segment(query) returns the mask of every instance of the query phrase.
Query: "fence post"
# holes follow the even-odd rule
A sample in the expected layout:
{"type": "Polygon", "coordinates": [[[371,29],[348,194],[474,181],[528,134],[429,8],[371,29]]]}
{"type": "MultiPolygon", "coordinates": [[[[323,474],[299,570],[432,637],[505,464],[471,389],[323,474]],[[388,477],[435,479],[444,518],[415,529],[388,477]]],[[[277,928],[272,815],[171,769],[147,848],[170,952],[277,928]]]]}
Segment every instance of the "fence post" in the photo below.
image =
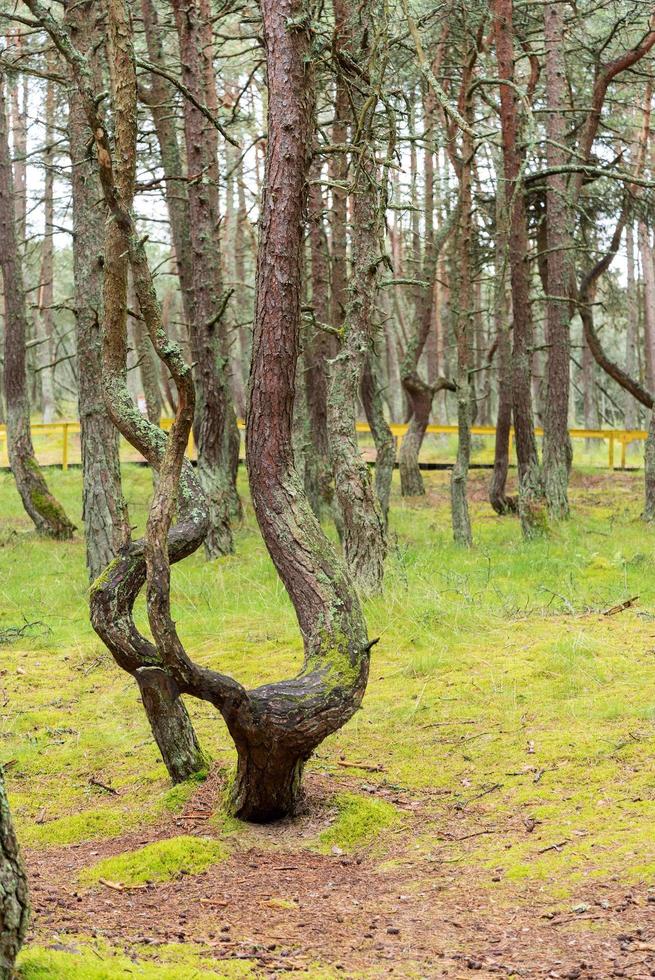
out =
{"type": "Polygon", "coordinates": [[[610,431],[609,438],[609,443],[608,447],[609,457],[608,465],[611,471],[614,469],[614,433],[610,431]]]}
{"type": "Polygon", "coordinates": [[[67,472],[68,466],[68,423],[64,422],[62,425],[63,434],[62,441],[62,470],[67,472]]]}

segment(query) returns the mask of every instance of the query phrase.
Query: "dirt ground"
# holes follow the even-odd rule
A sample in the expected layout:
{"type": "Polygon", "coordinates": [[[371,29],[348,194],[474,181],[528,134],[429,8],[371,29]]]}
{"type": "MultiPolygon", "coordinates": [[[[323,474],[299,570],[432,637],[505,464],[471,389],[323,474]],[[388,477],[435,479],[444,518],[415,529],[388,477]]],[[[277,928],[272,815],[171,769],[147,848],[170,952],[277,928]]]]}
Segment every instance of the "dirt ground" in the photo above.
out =
{"type": "MultiPolygon", "coordinates": [[[[107,885],[84,890],[76,883],[78,870],[102,858],[184,832],[209,836],[220,831],[211,820],[220,792],[220,777],[213,776],[198,792],[181,814],[147,830],[116,839],[26,853],[34,910],[34,940],[66,949],[67,935],[95,935],[129,951],[130,944],[200,943],[211,948],[217,959],[254,959],[263,976],[275,977],[304,970],[319,962],[348,976],[449,977],[603,978],[655,976],[655,889],[627,888],[614,881],[598,881],[580,893],[575,905],[564,912],[535,885],[506,887],[489,872],[486,880],[466,868],[464,863],[412,855],[412,841],[421,828],[422,798],[397,796],[393,802],[408,814],[395,848],[395,860],[377,863],[371,855],[318,854],[302,848],[303,839],[325,823],[324,799],[338,787],[319,776],[307,777],[310,805],[298,821],[255,829],[228,860],[203,873],[160,885],[121,889],[107,885]]],[[[465,812],[445,809],[440,835],[460,841],[483,831],[483,805],[465,812]]]]}

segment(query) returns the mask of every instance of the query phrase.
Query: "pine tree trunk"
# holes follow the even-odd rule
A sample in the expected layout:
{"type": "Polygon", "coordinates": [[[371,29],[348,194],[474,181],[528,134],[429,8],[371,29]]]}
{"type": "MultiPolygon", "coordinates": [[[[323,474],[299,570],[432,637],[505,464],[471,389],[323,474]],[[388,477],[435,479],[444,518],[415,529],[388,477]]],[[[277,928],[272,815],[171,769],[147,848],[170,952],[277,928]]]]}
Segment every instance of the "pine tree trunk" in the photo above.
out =
{"type": "MultiPolygon", "coordinates": [[[[572,251],[571,216],[566,175],[556,173],[546,178],[546,339],[548,347],[546,396],[545,401],[543,455],[544,488],[550,517],[560,519],[569,517],[568,482],[572,458],[572,447],[568,429],[570,378],[571,260],[572,251]]],[[[562,168],[567,164],[566,137],[566,120],[562,110],[567,105],[569,96],[564,57],[564,9],[560,3],[552,3],[544,11],[546,58],[546,79],[548,110],[546,124],[548,138],[546,146],[547,165],[551,168],[562,168]]]]}
{"type": "Polygon", "coordinates": [[[59,539],[71,538],[75,528],[56,499],[51,494],[35,457],[31,436],[29,399],[27,388],[26,349],[27,318],[22,269],[16,237],[16,220],[12,168],[8,141],[6,105],[4,95],[4,75],[0,69],[0,267],[4,283],[5,317],[4,357],[5,391],[7,403],[7,440],[10,465],[25,510],[33,522],[38,533],[59,539]]]}
{"type": "Polygon", "coordinates": [[[3,772],[0,765],[0,980],[13,980],[16,957],[23,943],[29,919],[29,904],[27,880],[17,844],[6,794],[3,772]]]}
{"type": "MultiPolygon", "coordinates": [[[[187,173],[204,176],[188,183],[189,218],[194,314],[190,326],[197,395],[196,417],[194,431],[198,455],[198,477],[209,502],[210,530],[205,541],[207,558],[219,557],[234,551],[231,522],[234,511],[240,509],[236,491],[239,434],[230,390],[227,322],[220,253],[218,179],[218,148],[216,131],[196,106],[186,99],[183,104],[187,173]]],[[[207,19],[208,11],[202,0],[174,0],[173,6],[179,39],[183,81],[199,102],[215,109],[216,93],[213,73],[211,24],[207,19]]]]}
{"type": "Polygon", "coordinates": [[[361,388],[361,398],[372,435],[376,450],[375,471],[375,489],[378,502],[386,528],[388,521],[389,505],[395,458],[395,440],[385,417],[379,374],[379,365],[372,354],[364,366],[361,388]]]}
{"type": "Polygon", "coordinates": [[[527,540],[546,530],[542,507],[543,485],[533,421],[531,382],[531,363],[532,325],[528,260],[529,247],[523,190],[520,179],[521,159],[517,96],[514,88],[513,17],[513,0],[494,0],[494,28],[496,51],[500,77],[513,83],[500,86],[501,119],[503,160],[509,216],[509,232],[508,249],[512,295],[513,329],[512,368],[511,387],[519,482],[519,510],[523,534],[527,540]]]}
{"type": "MultiPolygon", "coordinates": [[[[627,286],[626,290],[627,312],[626,340],[625,361],[627,374],[634,377],[638,372],[639,318],[639,301],[635,271],[635,256],[634,225],[633,221],[628,221],[625,228],[626,251],[626,272],[627,286]]],[[[637,404],[632,396],[626,392],[624,396],[625,412],[625,428],[631,430],[636,429],[638,425],[637,404]]]]}
{"type": "MultiPolygon", "coordinates": [[[[55,420],[56,408],[54,385],[54,371],[52,366],[53,350],[53,333],[54,327],[52,306],[54,301],[53,279],[54,275],[53,245],[54,202],[53,197],[54,175],[54,136],[55,84],[50,78],[47,83],[45,108],[44,193],[44,208],[45,226],[41,257],[38,322],[39,329],[37,333],[39,358],[39,372],[41,387],[43,423],[49,423],[55,420]]],[[[51,71],[54,66],[54,60],[51,55],[48,62],[51,71]]]]}

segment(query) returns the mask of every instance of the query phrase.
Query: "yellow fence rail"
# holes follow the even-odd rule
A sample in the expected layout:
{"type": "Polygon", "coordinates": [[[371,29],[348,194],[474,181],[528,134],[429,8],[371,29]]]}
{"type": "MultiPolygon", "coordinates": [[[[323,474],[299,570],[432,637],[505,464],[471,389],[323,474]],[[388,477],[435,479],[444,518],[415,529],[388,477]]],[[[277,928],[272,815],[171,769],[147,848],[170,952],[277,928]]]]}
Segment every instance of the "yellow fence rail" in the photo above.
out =
{"type": "MultiPolygon", "coordinates": [[[[70,420],[63,420],[50,423],[32,423],[32,432],[37,458],[42,465],[59,465],[66,471],[72,460],[72,449],[77,462],[79,458],[79,444],[80,422],[70,420]]],[[[614,469],[618,447],[620,451],[620,468],[625,468],[627,447],[633,442],[643,442],[647,437],[647,431],[640,430],[579,429],[569,429],[571,439],[598,440],[607,442],[608,469],[614,469]]],[[[428,425],[426,433],[430,435],[457,435],[457,425],[428,425]]],[[[0,467],[8,467],[7,437],[5,425],[0,425],[0,467]]],[[[473,426],[471,431],[474,436],[495,437],[495,426],[473,426]]],[[[390,428],[397,441],[407,432],[407,424],[391,423],[390,428]]],[[[122,457],[136,461],[143,458],[135,451],[124,448],[122,457]]],[[[357,423],[357,432],[370,434],[368,423],[357,423]]],[[[189,457],[195,457],[195,449],[192,436],[189,442],[189,457]]],[[[172,419],[162,419],[162,428],[169,429],[172,419]]],[[[536,428],[537,436],[543,436],[543,429],[536,428]]],[[[510,453],[512,448],[513,429],[510,433],[510,453]]],[[[245,428],[244,422],[239,420],[239,428],[245,428]]]]}

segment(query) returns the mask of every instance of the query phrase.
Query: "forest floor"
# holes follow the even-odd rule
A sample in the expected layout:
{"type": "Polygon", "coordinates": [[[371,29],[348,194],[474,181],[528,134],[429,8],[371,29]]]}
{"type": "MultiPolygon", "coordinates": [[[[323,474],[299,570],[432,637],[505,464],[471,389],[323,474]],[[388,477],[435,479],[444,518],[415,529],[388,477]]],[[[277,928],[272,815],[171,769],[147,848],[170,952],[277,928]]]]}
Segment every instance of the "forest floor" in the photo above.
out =
{"type": "MultiPolygon", "coordinates": [[[[148,731],[132,680],[116,668],[88,625],[83,540],[60,544],[36,539],[23,515],[9,474],[0,474],[0,754],[32,887],[33,924],[19,967],[22,980],[88,980],[297,977],[484,977],[637,978],[655,976],[655,532],[640,521],[642,478],[634,473],[575,472],[572,483],[573,518],[540,541],[523,544],[516,520],[496,518],[485,501],[486,472],[475,471],[470,480],[475,547],[464,553],[450,541],[447,472],[429,473],[425,499],[392,501],[392,544],[384,595],[365,604],[371,636],[379,636],[363,711],[321,747],[307,768],[305,810],[297,819],[266,827],[247,826],[225,815],[221,799],[234,757],[223,723],[205,704],[188,703],[201,739],[214,760],[205,780],[171,789],[148,731]]],[[[174,568],[172,604],[180,632],[193,658],[233,673],[247,685],[290,674],[300,662],[301,650],[295,618],[247,508],[235,556],[209,565],[200,553],[174,568]]],[[[125,484],[133,524],[143,526],[150,483],[146,470],[127,466],[125,484]]],[[[79,522],[81,474],[50,472],[52,487],[79,522]]]]}

